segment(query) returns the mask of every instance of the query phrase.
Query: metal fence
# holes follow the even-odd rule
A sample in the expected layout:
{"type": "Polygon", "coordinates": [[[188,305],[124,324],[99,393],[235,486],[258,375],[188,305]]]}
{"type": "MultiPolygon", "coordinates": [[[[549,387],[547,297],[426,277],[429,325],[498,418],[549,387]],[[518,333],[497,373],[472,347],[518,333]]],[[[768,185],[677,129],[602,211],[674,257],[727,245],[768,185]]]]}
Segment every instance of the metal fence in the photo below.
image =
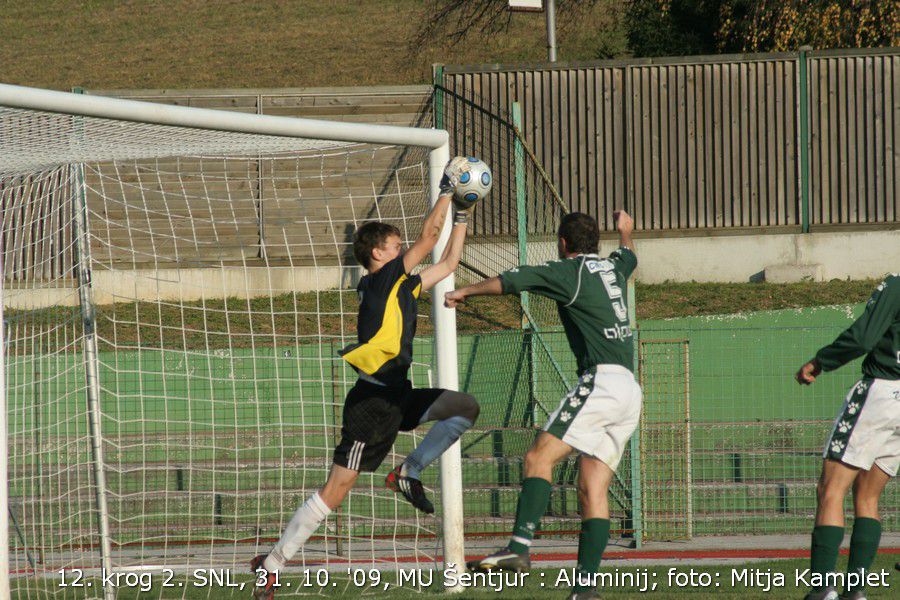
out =
{"type": "Polygon", "coordinates": [[[465,125],[453,133],[470,145],[498,116],[508,120],[514,102],[522,106],[522,133],[570,208],[595,214],[604,228],[613,229],[612,212],[623,206],[633,211],[638,229],[669,230],[787,226],[807,230],[810,226],[895,222],[900,202],[900,184],[897,180],[900,95],[894,74],[900,67],[900,49],[885,49],[671,58],[530,65],[449,66],[436,69],[436,82],[450,99],[440,106],[448,125],[464,113],[465,125]]]}

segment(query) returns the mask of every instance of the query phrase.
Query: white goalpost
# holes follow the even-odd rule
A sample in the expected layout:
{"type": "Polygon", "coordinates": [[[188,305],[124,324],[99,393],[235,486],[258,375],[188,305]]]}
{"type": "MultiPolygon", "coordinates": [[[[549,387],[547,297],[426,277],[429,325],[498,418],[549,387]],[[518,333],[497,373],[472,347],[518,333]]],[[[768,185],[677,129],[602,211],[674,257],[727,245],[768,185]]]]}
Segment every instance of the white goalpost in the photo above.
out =
{"type": "MultiPolygon", "coordinates": [[[[0,509],[8,515],[0,527],[0,600],[14,591],[25,597],[96,597],[102,592],[82,586],[101,571],[137,572],[170,569],[179,576],[195,568],[222,567],[244,572],[252,555],[268,550],[299,503],[324,482],[339,432],[342,399],[356,377],[335,352],[355,340],[356,282],[362,273],[352,257],[352,232],[366,220],[383,220],[398,226],[406,243],[414,240],[436,195],[449,150],[446,131],[235,113],[0,85],[0,443],[0,509]]],[[[295,559],[293,567],[338,572],[354,567],[390,569],[442,560],[445,567],[464,563],[461,459],[459,442],[441,457],[440,474],[426,475],[425,486],[439,488],[439,522],[421,516],[383,487],[384,472],[361,476],[357,488],[295,559]]],[[[433,288],[430,315],[422,314],[411,377],[415,385],[458,389],[455,313],[438,300],[454,286],[452,275],[433,288]]],[[[402,434],[385,464],[396,464],[415,443],[415,434],[402,434]]],[[[448,220],[432,257],[439,259],[451,231],[448,220]]],[[[298,587],[278,595],[304,593],[298,587]]],[[[108,600],[116,589],[102,588],[108,600]]]]}

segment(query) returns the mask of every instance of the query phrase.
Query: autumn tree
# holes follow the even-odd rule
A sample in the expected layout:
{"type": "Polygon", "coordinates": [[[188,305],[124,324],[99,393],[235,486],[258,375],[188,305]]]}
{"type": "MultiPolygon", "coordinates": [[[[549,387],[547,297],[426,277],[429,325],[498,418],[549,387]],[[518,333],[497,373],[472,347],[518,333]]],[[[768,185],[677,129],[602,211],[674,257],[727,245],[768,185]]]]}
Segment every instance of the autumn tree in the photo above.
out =
{"type": "Polygon", "coordinates": [[[630,50],[638,56],[680,55],[706,53],[793,51],[804,44],[817,48],[897,46],[900,36],[900,4],[895,0],[630,0],[625,18],[630,50]]]}

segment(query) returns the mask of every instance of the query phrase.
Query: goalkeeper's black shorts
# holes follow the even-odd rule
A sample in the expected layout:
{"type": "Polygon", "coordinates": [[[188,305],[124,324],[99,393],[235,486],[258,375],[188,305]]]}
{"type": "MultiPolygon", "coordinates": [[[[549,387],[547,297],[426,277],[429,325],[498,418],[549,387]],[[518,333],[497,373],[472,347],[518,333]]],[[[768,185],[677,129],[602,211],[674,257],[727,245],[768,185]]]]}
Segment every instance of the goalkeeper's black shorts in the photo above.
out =
{"type": "Polygon", "coordinates": [[[415,430],[428,409],[445,390],[431,388],[413,389],[409,381],[398,387],[389,387],[359,380],[347,395],[343,410],[343,422],[340,442],[334,452],[334,463],[350,470],[372,472],[379,467],[389,452],[399,432],[415,430]]]}

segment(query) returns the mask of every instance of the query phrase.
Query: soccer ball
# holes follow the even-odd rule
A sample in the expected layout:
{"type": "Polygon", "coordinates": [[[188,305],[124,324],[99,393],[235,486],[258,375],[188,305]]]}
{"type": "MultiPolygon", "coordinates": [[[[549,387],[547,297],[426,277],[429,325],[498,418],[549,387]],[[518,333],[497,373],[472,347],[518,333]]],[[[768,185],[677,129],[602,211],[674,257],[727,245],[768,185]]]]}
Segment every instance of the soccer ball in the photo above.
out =
{"type": "Polygon", "coordinates": [[[455,203],[462,208],[469,208],[477,202],[484,199],[490,192],[492,185],[492,174],[487,164],[475,157],[467,157],[469,170],[460,174],[454,195],[455,203]]]}

